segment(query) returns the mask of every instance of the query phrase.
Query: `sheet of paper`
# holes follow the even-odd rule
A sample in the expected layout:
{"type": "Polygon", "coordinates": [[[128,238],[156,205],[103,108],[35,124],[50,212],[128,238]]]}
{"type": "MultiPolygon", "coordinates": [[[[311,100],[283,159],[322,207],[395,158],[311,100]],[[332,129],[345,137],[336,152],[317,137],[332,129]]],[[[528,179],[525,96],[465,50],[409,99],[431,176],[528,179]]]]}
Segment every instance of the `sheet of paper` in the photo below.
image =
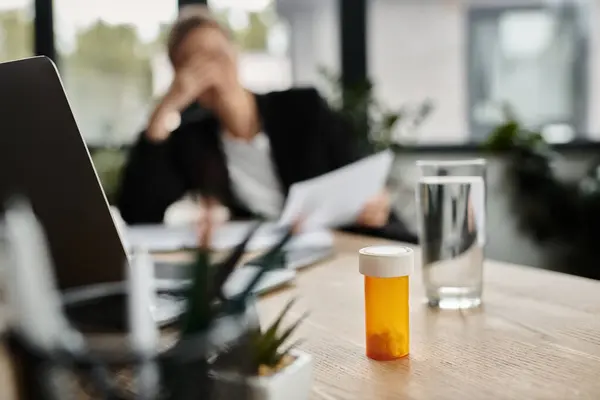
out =
{"type": "Polygon", "coordinates": [[[387,150],[366,158],[342,168],[309,180],[292,185],[279,224],[292,224],[298,217],[302,217],[303,229],[310,231],[341,226],[352,223],[356,220],[366,202],[384,188],[393,162],[393,153],[387,150]]]}
{"type": "MultiPolygon", "coordinates": [[[[290,241],[288,248],[325,247],[333,245],[333,236],[327,229],[353,223],[367,201],[384,188],[393,160],[393,152],[384,151],[334,171],[309,180],[292,185],[281,217],[278,222],[264,223],[248,245],[248,251],[262,251],[275,244],[281,237],[281,226],[293,223],[299,215],[303,217],[302,233],[290,241]]],[[[190,226],[140,225],[126,228],[125,241],[129,247],[142,246],[153,252],[165,252],[196,248],[198,240],[195,227],[190,226]]],[[[215,230],[211,247],[216,250],[225,250],[233,248],[244,238],[256,221],[228,222],[215,230]]]]}
{"type": "Polygon", "coordinates": [[[149,252],[167,252],[188,249],[193,249],[197,247],[198,239],[196,230],[190,226],[183,226],[171,227],[163,225],[138,225],[127,227],[124,235],[126,244],[130,249],[138,246],[146,248],[149,252]]]}
{"type": "MultiPolygon", "coordinates": [[[[141,246],[152,252],[168,252],[196,248],[198,240],[196,228],[192,226],[185,226],[171,227],[163,225],[139,225],[127,227],[125,236],[127,244],[132,247],[141,246]]],[[[246,222],[236,222],[227,222],[214,231],[211,247],[215,250],[227,250],[234,247],[243,240],[255,223],[254,221],[246,222]]],[[[281,239],[282,231],[277,223],[264,223],[255,234],[248,246],[248,251],[260,251],[268,249],[281,239]]],[[[316,231],[309,231],[299,234],[290,241],[286,248],[328,247],[333,245],[333,236],[329,231],[318,230],[316,231]]]]}

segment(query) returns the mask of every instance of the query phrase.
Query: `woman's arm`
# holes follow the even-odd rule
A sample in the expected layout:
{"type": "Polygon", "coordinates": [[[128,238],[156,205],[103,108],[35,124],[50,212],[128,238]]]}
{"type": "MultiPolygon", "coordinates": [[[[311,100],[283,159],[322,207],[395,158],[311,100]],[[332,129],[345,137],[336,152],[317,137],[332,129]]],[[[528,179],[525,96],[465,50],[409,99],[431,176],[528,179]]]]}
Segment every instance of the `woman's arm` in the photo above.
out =
{"type": "Polygon", "coordinates": [[[165,211],[168,207],[183,196],[186,190],[186,186],[183,179],[174,162],[173,155],[173,136],[162,142],[154,142],[149,140],[144,132],[140,136],[131,150],[123,173],[117,198],[117,205],[124,220],[129,224],[152,223],[162,223],[165,211]]]}
{"type": "MultiPolygon", "coordinates": [[[[331,109],[323,99],[315,92],[318,99],[318,113],[320,117],[319,123],[322,128],[322,133],[326,138],[326,143],[331,164],[331,171],[359,160],[367,155],[367,149],[361,145],[359,134],[349,121],[345,120],[343,116],[331,109]]],[[[389,193],[385,188],[366,204],[355,224],[341,228],[343,231],[397,240],[410,243],[417,243],[417,237],[409,231],[401,220],[392,212],[389,193]]]]}
{"type": "Polygon", "coordinates": [[[177,169],[173,153],[176,133],[182,130],[180,112],[190,105],[201,92],[214,83],[217,74],[215,66],[200,60],[177,71],[169,89],[151,115],[146,131],[142,132],[131,151],[123,174],[117,199],[117,205],[124,220],[129,224],[146,223],[159,223],[163,221],[165,211],[173,203],[182,197],[187,189],[181,174],[177,169]]]}

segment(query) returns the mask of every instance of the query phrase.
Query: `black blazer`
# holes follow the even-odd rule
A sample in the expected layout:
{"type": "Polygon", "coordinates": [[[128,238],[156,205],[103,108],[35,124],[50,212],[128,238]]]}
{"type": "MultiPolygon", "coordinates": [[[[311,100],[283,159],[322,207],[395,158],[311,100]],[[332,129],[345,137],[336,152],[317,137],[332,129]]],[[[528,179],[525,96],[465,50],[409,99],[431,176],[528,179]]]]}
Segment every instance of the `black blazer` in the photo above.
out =
{"type": "MultiPolygon", "coordinates": [[[[225,206],[229,208],[234,218],[252,218],[252,213],[233,194],[220,138],[221,130],[218,120],[212,115],[205,113],[194,113],[165,141],[157,144],[146,139],[146,135],[142,133],[131,151],[122,179],[117,201],[123,219],[130,224],[162,222],[166,209],[189,191],[213,195],[225,206]]],[[[275,168],[285,195],[292,184],[318,176],[358,160],[363,156],[346,122],[332,111],[314,89],[293,89],[256,96],[257,103],[263,130],[269,139],[275,168]]],[[[380,229],[372,229],[355,226],[345,228],[350,231],[411,242],[417,242],[415,238],[393,214],[387,227],[380,229]]]]}

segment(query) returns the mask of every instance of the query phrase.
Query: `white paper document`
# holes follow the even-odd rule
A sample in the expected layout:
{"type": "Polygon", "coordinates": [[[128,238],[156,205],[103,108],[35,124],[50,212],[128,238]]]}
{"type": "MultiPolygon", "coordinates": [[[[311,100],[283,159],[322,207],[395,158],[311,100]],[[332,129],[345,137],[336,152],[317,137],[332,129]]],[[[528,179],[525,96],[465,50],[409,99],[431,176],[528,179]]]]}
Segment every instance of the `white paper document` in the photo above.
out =
{"type": "Polygon", "coordinates": [[[144,248],[151,252],[166,252],[190,249],[194,249],[198,247],[198,235],[196,230],[191,226],[183,226],[171,227],[162,224],[158,225],[138,225],[126,227],[124,241],[129,249],[140,247],[144,248]]]}
{"type": "MultiPolygon", "coordinates": [[[[198,248],[198,234],[195,226],[183,226],[171,227],[163,225],[138,225],[128,227],[125,234],[127,244],[132,247],[141,246],[152,252],[166,252],[198,248]]],[[[215,251],[232,249],[244,239],[256,222],[252,221],[245,222],[229,222],[217,228],[213,234],[211,246],[215,251]]],[[[269,248],[282,238],[282,231],[276,223],[264,223],[254,235],[247,247],[248,251],[261,251],[269,248]]],[[[333,245],[333,235],[324,229],[319,231],[304,232],[291,239],[287,246],[287,249],[315,247],[327,247],[333,245]]]]}
{"type": "MultiPolygon", "coordinates": [[[[248,251],[261,251],[273,246],[282,236],[281,226],[293,224],[300,216],[302,219],[301,232],[290,241],[287,249],[333,246],[333,236],[327,229],[353,223],[368,200],[380,192],[385,186],[393,160],[393,152],[384,151],[318,177],[292,185],[280,220],[276,222],[264,223],[255,234],[248,246],[248,251]]],[[[152,252],[165,252],[197,248],[198,238],[196,226],[137,225],[125,228],[125,241],[129,247],[142,246],[152,252]]],[[[256,222],[229,222],[214,230],[211,246],[216,250],[231,249],[241,242],[255,223],[256,222]]]]}
{"type": "Polygon", "coordinates": [[[303,230],[311,230],[337,227],[355,222],[366,202],[381,191],[385,186],[393,160],[393,153],[387,150],[318,177],[292,185],[279,223],[283,225],[292,223],[301,216],[303,230]]]}

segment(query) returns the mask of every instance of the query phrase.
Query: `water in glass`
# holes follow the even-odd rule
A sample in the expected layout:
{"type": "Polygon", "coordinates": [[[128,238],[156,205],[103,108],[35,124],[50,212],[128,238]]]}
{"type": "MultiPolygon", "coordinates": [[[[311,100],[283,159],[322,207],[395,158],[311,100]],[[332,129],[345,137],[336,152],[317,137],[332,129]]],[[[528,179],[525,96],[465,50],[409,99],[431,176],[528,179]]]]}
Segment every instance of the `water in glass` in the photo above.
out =
{"type": "Polygon", "coordinates": [[[428,300],[431,306],[448,309],[470,308],[479,306],[481,302],[483,257],[485,241],[485,189],[484,178],[480,176],[425,176],[419,180],[418,191],[420,238],[422,249],[422,273],[428,300]]]}

